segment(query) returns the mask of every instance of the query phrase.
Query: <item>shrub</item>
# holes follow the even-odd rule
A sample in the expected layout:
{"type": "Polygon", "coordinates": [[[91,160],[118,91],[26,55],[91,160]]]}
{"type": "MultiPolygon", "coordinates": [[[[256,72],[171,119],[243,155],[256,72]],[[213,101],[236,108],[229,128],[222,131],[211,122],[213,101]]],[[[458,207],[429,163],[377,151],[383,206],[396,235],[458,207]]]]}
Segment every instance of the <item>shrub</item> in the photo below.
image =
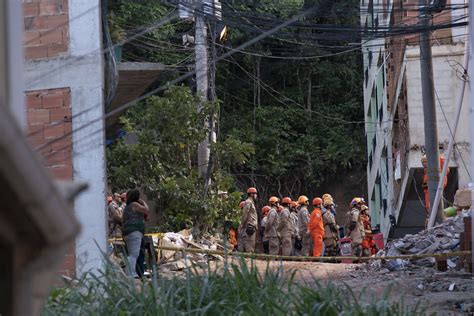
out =
{"type": "Polygon", "coordinates": [[[367,302],[362,298],[365,293],[356,294],[348,287],[337,287],[331,284],[324,284],[314,281],[310,287],[294,282],[294,273],[284,276],[281,269],[267,269],[261,274],[252,262],[240,261],[240,265],[225,263],[224,271],[199,271],[195,268],[187,271],[185,278],[154,278],[139,285],[108,265],[100,275],[90,275],[81,279],[77,285],[53,290],[44,308],[43,315],[182,315],[186,314],[197,315],[256,315],[265,313],[271,315],[409,315],[421,313],[418,306],[411,308],[407,307],[402,302],[392,302],[388,300],[389,290],[380,298],[367,302]]]}

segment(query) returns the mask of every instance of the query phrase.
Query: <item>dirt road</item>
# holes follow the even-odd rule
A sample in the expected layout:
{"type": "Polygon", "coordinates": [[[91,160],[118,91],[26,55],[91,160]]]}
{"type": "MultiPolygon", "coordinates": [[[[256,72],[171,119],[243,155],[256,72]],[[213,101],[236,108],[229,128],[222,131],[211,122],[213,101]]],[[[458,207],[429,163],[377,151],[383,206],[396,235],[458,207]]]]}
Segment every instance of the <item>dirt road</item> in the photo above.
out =
{"type": "Polygon", "coordinates": [[[474,315],[474,276],[463,272],[457,271],[440,272],[432,268],[416,267],[404,270],[391,272],[387,270],[377,271],[371,271],[366,264],[339,264],[307,262],[301,262],[253,261],[257,268],[263,273],[267,267],[275,271],[281,270],[287,276],[294,272],[294,281],[309,286],[314,286],[316,282],[323,283],[330,282],[339,287],[349,287],[356,293],[368,301],[374,299],[382,297],[387,289],[391,289],[389,297],[391,301],[402,301],[408,306],[414,306],[418,304],[426,308],[427,313],[437,313],[437,315],[474,315]]]}

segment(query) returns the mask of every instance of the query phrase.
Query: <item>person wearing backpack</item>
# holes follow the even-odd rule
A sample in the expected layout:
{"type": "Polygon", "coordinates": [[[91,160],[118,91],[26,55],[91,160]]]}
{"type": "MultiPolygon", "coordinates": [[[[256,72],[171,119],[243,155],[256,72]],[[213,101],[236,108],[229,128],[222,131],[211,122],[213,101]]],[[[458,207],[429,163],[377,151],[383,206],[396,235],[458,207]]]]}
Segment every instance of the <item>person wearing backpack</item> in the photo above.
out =
{"type": "Polygon", "coordinates": [[[294,256],[298,256],[302,247],[301,240],[299,236],[298,225],[298,212],[297,205],[298,205],[296,201],[292,201],[290,204],[290,218],[292,226],[292,251],[291,255],[294,256]]]}
{"type": "Polygon", "coordinates": [[[347,213],[346,218],[346,228],[348,232],[346,235],[350,237],[352,241],[352,245],[353,255],[357,257],[362,256],[362,242],[364,238],[364,229],[361,216],[361,207],[364,203],[364,200],[361,198],[354,198],[351,202],[350,207],[351,205],[351,210],[347,213]]]}
{"type": "Polygon", "coordinates": [[[279,216],[277,210],[278,208],[279,198],[273,196],[269,198],[270,210],[267,216],[267,221],[265,227],[264,237],[269,240],[269,255],[278,255],[280,248],[280,241],[278,235],[279,216]]]}
{"type": "Polygon", "coordinates": [[[241,220],[239,228],[239,235],[242,234],[242,238],[243,244],[240,251],[253,253],[255,250],[256,235],[258,223],[258,219],[255,204],[257,197],[257,190],[251,186],[247,191],[247,199],[243,205],[242,214],[241,220]]]}
{"type": "Polygon", "coordinates": [[[323,214],[324,236],[323,240],[325,247],[325,256],[334,257],[338,255],[339,251],[338,243],[339,237],[339,227],[336,222],[335,217],[332,211],[332,207],[334,203],[332,199],[327,199],[323,200],[323,208],[322,210],[323,214]]]}
{"type": "Polygon", "coordinates": [[[309,212],[308,210],[309,200],[307,196],[302,195],[298,199],[299,210],[298,213],[298,229],[300,234],[301,242],[302,240],[301,256],[309,256],[311,245],[311,237],[309,233],[308,227],[309,221],[309,212]]]}
{"type": "Polygon", "coordinates": [[[290,210],[289,210],[291,202],[291,198],[287,197],[283,197],[282,202],[283,210],[280,212],[279,219],[278,233],[279,233],[281,239],[282,251],[282,256],[290,256],[292,252],[293,248],[292,240],[293,226],[292,221],[290,215],[290,210]]]}

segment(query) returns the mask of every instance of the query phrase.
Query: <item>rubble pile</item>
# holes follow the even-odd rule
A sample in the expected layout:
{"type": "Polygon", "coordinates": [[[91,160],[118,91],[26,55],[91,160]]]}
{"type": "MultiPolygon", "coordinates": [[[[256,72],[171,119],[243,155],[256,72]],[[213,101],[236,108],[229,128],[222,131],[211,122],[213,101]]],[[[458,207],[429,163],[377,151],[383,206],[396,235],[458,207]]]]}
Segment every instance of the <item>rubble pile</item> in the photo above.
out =
{"type": "MultiPolygon", "coordinates": [[[[410,255],[437,253],[446,253],[460,250],[460,234],[463,230],[463,213],[448,219],[444,223],[429,229],[424,230],[417,234],[407,234],[402,238],[389,242],[384,249],[379,251],[376,256],[378,257],[387,256],[410,255]]],[[[377,269],[385,268],[391,271],[402,269],[411,265],[430,267],[434,266],[436,262],[434,258],[425,258],[417,260],[401,260],[403,259],[374,261],[371,265],[372,268],[377,269]]],[[[448,268],[455,268],[457,258],[450,258],[448,261],[448,268]]]]}
{"type": "MultiPolygon", "coordinates": [[[[157,262],[159,265],[159,272],[163,274],[171,274],[176,276],[178,271],[183,271],[192,267],[207,269],[209,260],[224,260],[221,256],[212,254],[188,253],[166,250],[162,250],[159,254],[157,262]]],[[[154,237],[153,242],[155,246],[161,245],[159,246],[186,248],[209,250],[223,250],[222,241],[218,237],[212,236],[205,236],[197,242],[194,241],[192,235],[189,230],[184,230],[178,233],[169,232],[164,234],[163,238],[154,237]]]]}

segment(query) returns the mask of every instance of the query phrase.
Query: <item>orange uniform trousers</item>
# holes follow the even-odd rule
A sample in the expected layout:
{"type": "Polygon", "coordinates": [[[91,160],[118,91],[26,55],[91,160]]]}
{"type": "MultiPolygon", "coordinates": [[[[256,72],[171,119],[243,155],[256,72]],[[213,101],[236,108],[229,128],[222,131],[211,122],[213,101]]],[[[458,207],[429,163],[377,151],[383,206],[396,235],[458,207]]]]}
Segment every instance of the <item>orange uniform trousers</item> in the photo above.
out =
{"type": "Polygon", "coordinates": [[[311,236],[313,243],[313,256],[322,256],[323,244],[324,228],[321,209],[316,207],[311,214],[310,219],[308,226],[311,236]]]}

